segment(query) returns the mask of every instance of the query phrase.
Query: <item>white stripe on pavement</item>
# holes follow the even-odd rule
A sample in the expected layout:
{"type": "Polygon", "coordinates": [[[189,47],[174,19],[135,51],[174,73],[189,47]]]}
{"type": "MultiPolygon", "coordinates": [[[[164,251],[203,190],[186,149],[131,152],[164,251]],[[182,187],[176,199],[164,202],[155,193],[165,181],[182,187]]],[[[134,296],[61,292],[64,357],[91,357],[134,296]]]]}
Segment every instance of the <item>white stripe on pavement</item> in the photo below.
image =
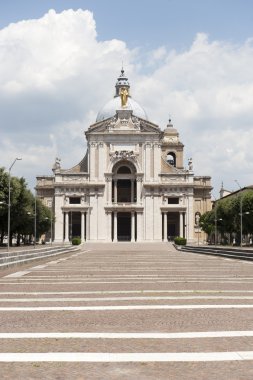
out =
{"type": "Polygon", "coordinates": [[[46,311],[109,311],[122,310],[126,311],[133,310],[171,310],[208,309],[249,309],[253,308],[253,304],[234,304],[227,305],[229,304],[222,305],[216,304],[210,305],[196,305],[191,305],[134,305],[122,306],[117,305],[111,306],[112,305],[104,306],[57,306],[51,307],[47,306],[43,307],[0,307],[0,311],[46,311]]]}
{"type": "Polygon", "coordinates": [[[212,338],[235,337],[253,337],[253,331],[252,330],[248,331],[219,331],[197,332],[169,333],[120,333],[98,332],[90,333],[72,332],[60,333],[59,332],[51,333],[0,333],[0,339],[187,339],[212,338]]]}
{"type": "MultiPolygon", "coordinates": [[[[111,276],[107,278],[103,276],[99,277],[94,277],[89,275],[81,276],[65,276],[57,278],[57,274],[53,276],[43,277],[27,277],[18,279],[19,282],[22,283],[30,282],[53,281],[57,282],[62,281],[68,282],[72,280],[73,281],[79,281],[100,282],[98,281],[109,282],[114,281],[119,282],[120,280],[125,281],[155,281],[153,282],[160,281],[183,281],[181,280],[188,281],[220,281],[224,282],[231,281],[235,282],[242,281],[247,281],[252,282],[253,278],[243,277],[219,277],[221,278],[205,276],[201,277],[188,277],[183,275],[179,276],[163,276],[155,277],[149,276],[145,277],[139,276],[131,277],[111,276]]],[[[10,283],[14,281],[14,279],[5,279],[0,281],[1,283],[5,282],[10,283]]]]}
{"type": "MultiPolygon", "coordinates": [[[[98,269],[97,267],[93,267],[87,268],[87,266],[85,270],[82,270],[82,272],[88,272],[93,271],[101,273],[104,272],[121,272],[119,273],[128,272],[139,272],[137,273],[144,272],[151,272],[153,273],[154,271],[159,272],[171,272],[171,270],[169,267],[165,269],[166,268],[157,268],[155,267],[147,269],[143,268],[139,269],[127,268],[125,266],[123,270],[121,266],[118,267],[118,269],[114,268],[108,269],[98,269]]],[[[179,268],[178,271],[181,271],[181,268],[179,268]]],[[[204,270],[205,269],[202,269],[202,273],[204,270]]],[[[107,265],[108,267],[108,262],[107,265]]]]}
{"type": "Polygon", "coordinates": [[[94,298],[90,297],[55,298],[51,297],[52,298],[4,298],[0,299],[0,302],[7,303],[14,302],[12,303],[39,302],[86,302],[121,301],[139,301],[174,300],[253,300],[253,296],[210,296],[181,296],[180,297],[174,296],[156,296],[136,297],[132,296],[132,297],[99,297],[94,298]]]}
{"type": "Polygon", "coordinates": [[[25,292],[21,291],[17,292],[0,292],[0,295],[57,295],[69,295],[73,294],[77,295],[86,294],[92,295],[93,294],[132,294],[161,293],[173,293],[177,294],[177,293],[181,294],[185,293],[187,294],[191,293],[200,294],[212,293],[216,294],[216,293],[220,294],[225,293],[253,293],[253,290],[186,290],[157,290],[152,289],[148,290],[118,290],[87,291],[62,291],[40,292],[41,291],[33,292],[25,292]]]}
{"type": "Polygon", "coordinates": [[[253,360],[253,351],[239,351],[237,352],[198,352],[190,353],[192,352],[174,353],[92,353],[68,352],[34,353],[0,353],[0,362],[185,362],[230,361],[236,361],[253,360]]]}
{"type": "Polygon", "coordinates": [[[205,280],[207,281],[201,280],[186,280],[188,279],[182,280],[157,280],[153,281],[141,279],[138,281],[134,280],[130,281],[78,281],[68,281],[62,282],[64,281],[48,282],[44,281],[38,282],[29,281],[21,282],[0,282],[1,285],[59,285],[59,284],[63,285],[78,284],[91,284],[89,285],[98,284],[137,284],[141,285],[146,284],[156,284],[163,283],[161,284],[167,283],[165,284],[182,283],[186,284],[189,283],[195,283],[199,284],[200,283],[223,284],[252,284],[253,281],[237,281],[239,280],[231,281],[219,281],[205,280]]]}

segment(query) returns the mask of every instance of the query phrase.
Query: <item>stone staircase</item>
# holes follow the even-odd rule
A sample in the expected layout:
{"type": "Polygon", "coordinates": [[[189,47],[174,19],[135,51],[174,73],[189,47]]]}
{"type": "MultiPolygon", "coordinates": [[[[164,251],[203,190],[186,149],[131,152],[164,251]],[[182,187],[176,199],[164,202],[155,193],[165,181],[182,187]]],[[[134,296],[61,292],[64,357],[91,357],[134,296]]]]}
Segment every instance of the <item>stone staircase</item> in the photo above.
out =
{"type": "Polygon", "coordinates": [[[36,247],[35,249],[31,248],[22,250],[18,249],[12,249],[8,252],[0,252],[0,269],[5,269],[11,266],[24,264],[32,261],[49,257],[53,257],[62,254],[64,254],[76,251],[80,249],[80,246],[73,246],[69,245],[63,246],[55,246],[53,245],[49,247],[38,248],[36,247]]]}
{"type": "Polygon", "coordinates": [[[187,245],[185,246],[176,246],[177,250],[185,252],[189,252],[198,254],[202,254],[216,256],[224,257],[233,259],[253,261],[253,250],[249,248],[238,248],[228,247],[206,246],[191,246],[187,245]]]}

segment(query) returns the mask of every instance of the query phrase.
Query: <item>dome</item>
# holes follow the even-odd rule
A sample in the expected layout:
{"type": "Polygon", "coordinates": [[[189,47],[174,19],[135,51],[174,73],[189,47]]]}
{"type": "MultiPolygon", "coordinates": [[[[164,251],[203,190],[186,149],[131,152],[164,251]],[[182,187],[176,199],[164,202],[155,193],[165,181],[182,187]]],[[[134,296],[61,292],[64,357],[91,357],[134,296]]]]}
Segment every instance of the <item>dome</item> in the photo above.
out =
{"type": "Polygon", "coordinates": [[[177,130],[177,128],[176,130],[171,122],[171,120],[169,120],[169,124],[168,122],[167,126],[164,131],[164,135],[174,135],[178,136],[179,134],[177,130]]]}
{"type": "Polygon", "coordinates": [[[146,113],[144,110],[136,101],[129,97],[128,100],[127,105],[123,107],[121,105],[121,101],[120,96],[117,96],[109,101],[99,112],[96,119],[96,122],[98,122],[114,116],[115,115],[117,110],[131,110],[133,111],[133,115],[143,119],[148,120],[146,113]]]}
{"type": "Polygon", "coordinates": [[[133,111],[133,115],[143,119],[148,120],[147,114],[141,106],[134,100],[133,100],[129,94],[130,85],[129,84],[128,79],[125,75],[123,68],[122,67],[121,73],[117,80],[115,87],[116,89],[116,93],[113,99],[108,102],[99,112],[96,119],[96,123],[115,116],[117,110],[129,110],[133,111]],[[127,102],[123,107],[122,105],[120,93],[122,89],[127,89],[127,102]]]}

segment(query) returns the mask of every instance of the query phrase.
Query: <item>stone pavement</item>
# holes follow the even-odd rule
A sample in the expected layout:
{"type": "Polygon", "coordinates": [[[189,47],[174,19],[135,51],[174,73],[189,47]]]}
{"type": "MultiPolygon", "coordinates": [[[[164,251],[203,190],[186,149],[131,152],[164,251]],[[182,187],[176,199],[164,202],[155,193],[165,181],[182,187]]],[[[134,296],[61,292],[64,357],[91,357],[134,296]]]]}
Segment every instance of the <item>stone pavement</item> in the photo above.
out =
{"type": "Polygon", "coordinates": [[[30,264],[0,272],[0,379],[181,379],[253,379],[253,270],[252,263],[215,257],[198,255],[186,252],[178,252],[169,244],[108,243],[104,244],[84,244],[82,250],[54,260],[50,259],[38,265],[30,264]]]}

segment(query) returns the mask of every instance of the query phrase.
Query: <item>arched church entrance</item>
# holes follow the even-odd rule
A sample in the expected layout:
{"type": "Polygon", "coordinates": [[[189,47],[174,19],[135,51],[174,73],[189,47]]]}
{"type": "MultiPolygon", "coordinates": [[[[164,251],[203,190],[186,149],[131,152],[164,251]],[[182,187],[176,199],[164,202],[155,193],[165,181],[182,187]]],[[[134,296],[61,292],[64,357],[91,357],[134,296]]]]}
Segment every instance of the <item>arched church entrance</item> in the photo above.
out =
{"type": "Polygon", "coordinates": [[[113,235],[117,241],[136,241],[136,235],[135,216],[132,211],[130,206],[136,203],[136,169],[134,165],[130,162],[126,160],[120,160],[114,167],[112,171],[112,202],[114,205],[114,215],[115,217],[113,225],[113,235]]]}

